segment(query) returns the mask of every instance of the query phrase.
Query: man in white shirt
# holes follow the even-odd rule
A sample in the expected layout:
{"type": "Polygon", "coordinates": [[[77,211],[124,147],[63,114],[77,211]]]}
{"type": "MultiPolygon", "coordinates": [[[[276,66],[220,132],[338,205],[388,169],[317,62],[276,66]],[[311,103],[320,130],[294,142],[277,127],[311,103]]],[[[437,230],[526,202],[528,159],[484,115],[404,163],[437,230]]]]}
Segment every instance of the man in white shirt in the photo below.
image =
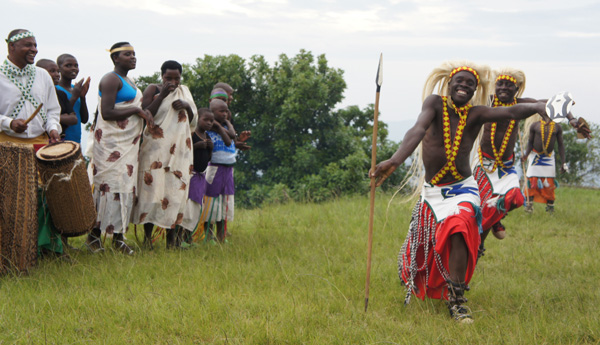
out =
{"type": "MultiPolygon", "coordinates": [[[[62,130],[60,124],[60,107],[52,79],[47,71],[33,65],[37,50],[37,45],[34,35],[29,30],[18,29],[11,32],[6,40],[8,47],[8,57],[0,66],[0,142],[9,142],[20,144],[33,145],[34,151],[49,143],[58,141],[62,130]],[[38,113],[27,123],[28,119],[39,109],[38,113]]],[[[39,188],[37,209],[38,217],[38,253],[56,253],[61,254],[63,250],[62,242],[53,227],[45,205],[45,200],[39,188]]]]}
{"type": "Polygon", "coordinates": [[[7,40],[8,48],[8,57],[0,66],[0,133],[2,141],[29,142],[40,144],[47,140],[46,132],[51,142],[58,141],[61,130],[60,123],[60,108],[52,80],[47,71],[33,65],[34,60],[37,53],[37,45],[34,35],[29,31],[20,29],[11,31],[7,40]],[[43,105],[37,115],[27,124],[25,122],[41,103],[43,105]]]}

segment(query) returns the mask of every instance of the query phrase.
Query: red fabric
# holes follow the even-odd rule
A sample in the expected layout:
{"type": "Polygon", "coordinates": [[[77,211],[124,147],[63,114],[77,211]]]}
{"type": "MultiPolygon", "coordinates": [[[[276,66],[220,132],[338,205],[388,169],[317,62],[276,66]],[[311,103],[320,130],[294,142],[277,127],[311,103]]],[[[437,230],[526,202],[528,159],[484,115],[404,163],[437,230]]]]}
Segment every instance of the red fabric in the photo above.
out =
{"type": "Polygon", "coordinates": [[[530,187],[532,188],[528,188],[528,197],[534,197],[534,202],[541,203],[546,203],[549,201],[555,201],[555,192],[556,186],[553,178],[539,177],[528,177],[530,187]],[[537,188],[538,184],[538,179],[542,184],[547,181],[550,187],[545,187],[541,189],[537,188]]]}
{"type": "Polygon", "coordinates": [[[506,193],[504,203],[505,212],[500,211],[495,205],[491,207],[487,205],[488,200],[498,196],[497,194],[492,194],[492,187],[488,177],[482,169],[481,166],[477,166],[475,173],[475,177],[477,181],[481,199],[482,217],[482,229],[485,231],[492,228],[491,227],[496,223],[502,219],[509,211],[523,206],[525,199],[519,188],[513,188],[506,193]]]}
{"type": "MultiPolygon", "coordinates": [[[[486,206],[482,208],[482,228],[484,231],[490,229],[494,224],[498,222],[510,211],[517,208],[523,206],[525,199],[519,188],[514,188],[507,193],[505,197],[504,206],[507,210],[505,212],[501,212],[497,207],[488,207],[486,206]]],[[[482,206],[484,203],[482,199],[482,206]]]]}
{"type": "MultiPolygon", "coordinates": [[[[414,281],[416,288],[413,294],[424,300],[425,296],[436,299],[448,299],[447,288],[447,283],[443,277],[434,258],[434,253],[432,249],[440,255],[442,264],[447,273],[449,269],[449,256],[451,249],[450,236],[457,233],[463,234],[468,250],[468,263],[465,283],[469,284],[475,269],[478,248],[480,243],[479,227],[477,223],[476,214],[471,203],[464,202],[459,205],[464,209],[459,214],[448,217],[442,222],[435,225],[435,233],[436,244],[433,248],[432,238],[424,239],[423,224],[425,219],[429,219],[430,224],[435,224],[435,218],[426,203],[421,210],[421,223],[419,227],[419,244],[417,255],[417,263],[419,270],[414,281]],[[426,267],[425,264],[425,241],[429,248],[426,267]],[[427,267],[429,271],[429,278],[426,282],[426,271],[427,267]]],[[[409,280],[410,254],[410,243],[407,243],[406,250],[403,256],[402,278],[405,282],[409,280]]]]}
{"type": "Polygon", "coordinates": [[[505,212],[500,211],[495,205],[491,207],[486,204],[488,200],[498,196],[497,194],[492,194],[492,188],[488,178],[484,172],[480,174],[476,174],[478,178],[478,184],[481,198],[482,212],[482,228],[484,231],[490,229],[493,225],[499,221],[511,210],[521,207],[524,203],[524,197],[519,188],[512,188],[505,196],[504,204],[505,212]]]}
{"type": "Polygon", "coordinates": [[[48,144],[35,144],[33,145],[34,151],[35,152],[36,152],[43,147],[47,145],[48,144]]]}

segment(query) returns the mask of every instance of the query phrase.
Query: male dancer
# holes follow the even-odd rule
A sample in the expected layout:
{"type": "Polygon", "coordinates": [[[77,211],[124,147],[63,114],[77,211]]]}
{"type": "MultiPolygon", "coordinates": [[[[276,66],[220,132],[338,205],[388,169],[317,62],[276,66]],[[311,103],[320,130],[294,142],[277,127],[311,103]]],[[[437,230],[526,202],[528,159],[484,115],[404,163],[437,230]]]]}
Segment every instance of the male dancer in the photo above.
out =
{"type": "Polygon", "coordinates": [[[447,62],[432,72],[428,78],[423,93],[425,99],[417,122],[406,134],[399,148],[391,158],[378,164],[370,177],[376,178],[379,185],[421,145],[425,182],[422,186],[421,198],[413,211],[409,232],[399,256],[399,274],[408,289],[406,300],[407,304],[412,293],[423,299],[427,297],[447,300],[451,317],[460,322],[469,323],[473,321],[464,296],[475,267],[479,244],[480,202],[477,184],[471,174],[469,154],[483,123],[507,119],[523,119],[537,112],[544,114],[545,104],[541,102],[497,108],[471,105],[471,99],[476,104],[483,104],[487,93],[487,80],[489,76],[489,68],[464,62],[447,62]],[[437,84],[439,95],[432,93],[437,84]]]}
{"type": "MultiPolygon", "coordinates": [[[[500,240],[506,237],[505,227],[499,222],[512,210],[522,206],[524,202],[524,198],[520,189],[520,181],[515,168],[514,148],[518,135],[519,122],[515,120],[503,120],[492,123],[486,123],[478,152],[479,159],[476,167],[473,172],[479,186],[482,208],[482,228],[481,243],[478,256],[482,256],[485,250],[484,242],[491,229],[493,235],[500,240]]],[[[490,98],[491,107],[503,107],[510,106],[520,103],[534,103],[538,101],[531,98],[521,98],[525,90],[526,78],[523,71],[512,68],[504,68],[494,72],[493,76],[495,92],[490,98]]],[[[579,123],[573,118],[572,114],[567,114],[572,126],[581,131],[585,128],[578,129],[579,123]]],[[[589,132],[583,135],[589,136],[589,132]]]]}
{"type": "Polygon", "coordinates": [[[558,145],[558,150],[562,164],[560,169],[564,173],[567,169],[561,126],[549,121],[538,118],[526,123],[526,129],[529,128],[529,137],[527,150],[523,158],[524,161],[528,159],[528,165],[526,175],[528,179],[527,188],[529,199],[525,210],[530,213],[533,211],[533,202],[546,203],[546,211],[550,213],[554,212],[555,190],[557,186],[555,182],[556,173],[554,149],[555,145],[558,145]],[[532,150],[535,152],[530,156],[532,150]]]}
{"type": "MultiPolygon", "coordinates": [[[[479,250],[479,256],[483,256],[484,248],[484,242],[491,229],[496,238],[501,239],[505,238],[505,228],[499,221],[510,211],[523,205],[524,198],[520,189],[520,181],[515,168],[514,150],[518,135],[519,124],[518,120],[501,120],[493,123],[486,123],[478,151],[478,163],[473,173],[478,183],[481,198],[482,210],[482,227],[481,244],[479,250]]],[[[519,103],[531,103],[536,101],[530,98],[526,99],[520,98],[524,92],[526,81],[524,71],[512,68],[505,68],[494,72],[493,78],[495,82],[495,92],[490,98],[492,107],[509,107],[519,103]]]]}

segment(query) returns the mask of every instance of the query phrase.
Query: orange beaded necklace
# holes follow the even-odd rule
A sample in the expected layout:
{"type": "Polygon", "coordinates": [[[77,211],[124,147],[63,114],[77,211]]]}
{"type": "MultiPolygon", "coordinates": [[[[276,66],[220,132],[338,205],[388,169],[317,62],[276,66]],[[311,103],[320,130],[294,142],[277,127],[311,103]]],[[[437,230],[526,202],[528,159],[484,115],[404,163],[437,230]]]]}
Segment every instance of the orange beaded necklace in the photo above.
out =
{"type": "MultiPolygon", "coordinates": [[[[516,120],[511,120],[503,138],[499,153],[495,146],[495,135],[497,127],[497,122],[492,123],[490,133],[491,145],[493,152],[495,160],[494,165],[490,171],[485,168],[483,162],[483,156],[482,151],[480,145],[478,152],[481,166],[487,173],[491,173],[495,171],[498,166],[506,168],[503,162],[502,158],[505,152],[513,130],[515,126],[516,120]]],[[[517,104],[517,100],[515,97],[512,103],[506,104],[501,102],[495,94],[494,97],[493,108],[502,106],[507,107],[517,104]]]]}
{"type": "Polygon", "coordinates": [[[458,173],[455,162],[462,138],[468,113],[472,105],[468,104],[458,109],[453,103],[452,106],[456,114],[459,115],[459,122],[457,126],[454,141],[452,144],[450,121],[447,105],[447,97],[442,96],[443,106],[443,127],[444,143],[447,162],[441,170],[431,179],[430,183],[435,185],[450,171],[453,177],[459,180],[464,177],[458,173]]]}

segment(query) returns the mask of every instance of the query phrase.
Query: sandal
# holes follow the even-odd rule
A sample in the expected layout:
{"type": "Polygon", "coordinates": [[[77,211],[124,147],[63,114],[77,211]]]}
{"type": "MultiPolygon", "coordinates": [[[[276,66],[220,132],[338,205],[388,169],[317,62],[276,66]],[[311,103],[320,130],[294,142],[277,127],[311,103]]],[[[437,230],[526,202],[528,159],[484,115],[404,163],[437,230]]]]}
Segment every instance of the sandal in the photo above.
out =
{"type": "Polygon", "coordinates": [[[129,255],[133,255],[134,253],[133,249],[130,248],[124,241],[120,240],[117,240],[113,242],[114,249],[124,254],[129,255]]]}
{"type": "Polygon", "coordinates": [[[94,254],[101,252],[105,250],[99,237],[89,236],[85,243],[85,245],[90,252],[94,254]]]}

